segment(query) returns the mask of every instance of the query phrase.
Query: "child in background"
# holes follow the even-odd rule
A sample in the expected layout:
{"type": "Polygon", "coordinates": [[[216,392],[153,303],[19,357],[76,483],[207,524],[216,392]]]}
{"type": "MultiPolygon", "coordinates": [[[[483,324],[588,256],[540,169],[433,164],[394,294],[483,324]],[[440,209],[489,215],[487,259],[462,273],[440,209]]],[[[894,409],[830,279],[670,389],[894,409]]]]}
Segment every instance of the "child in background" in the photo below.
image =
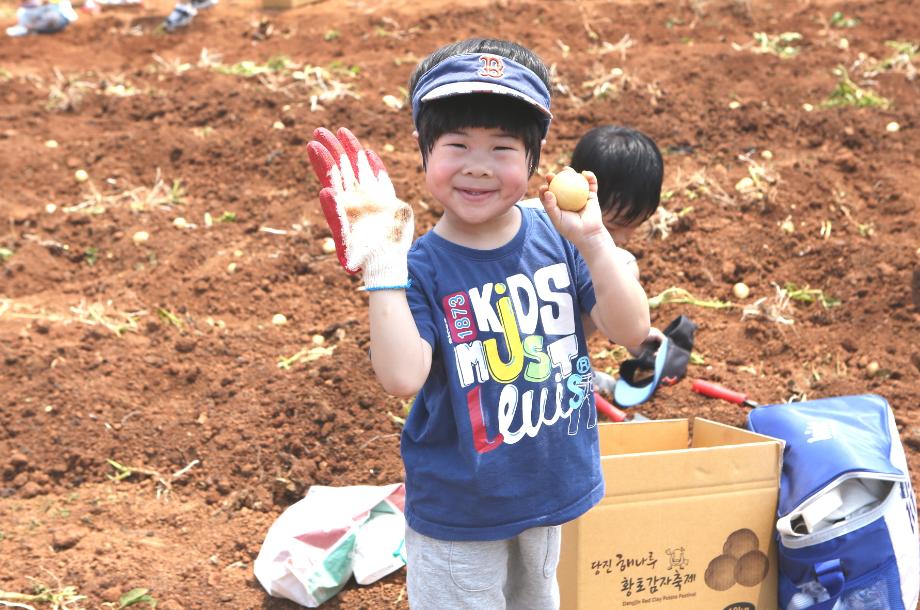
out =
{"type": "Polygon", "coordinates": [[[77,15],[73,10],[70,0],[57,0],[53,1],[39,0],[24,0],[17,10],[17,24],[6,28],[7,35],[13,37],[23,36],[33,33],[54,33],[62,30],[77,19],[77,15]]]}
{"type": "Polygon", "coordinates": [[[636,348],[649,334],[649,312],[645,294],[605,229],[593,174],[586,173],[592,194],[581,212],[560,211],[546,185],[540,187],[542,210],[518,205],[536,168],[551,118],[548,68],[530,50],[505,40],[471,39],[445,46],[421,61],[410,79],[409,90],[427,187],[445,210],[434,228],[412,244],[414,225],[411,207],[397,199],[382,163],[347,131],[317,130],[309,147],[312,164],[324,187],[319,195],[343,266],[352,273],[361,270],[368,295],[372,365],[385,391],[402,397],[417,394],[402,434],[401,450],[405,468],[409,604],[415,610],[518,608],[556,610],[560,604],[556,578],[561,524],[580,516],[604,496],[590,367],[583,326],[588,318],[614,342],[636,348]]]}
{"type": "Polygon", "coordinates": [[[663,172],[662,156],[655,142],[645,134],[628,127],[613,125],[605,125],[593,129],[584,135],[577,144],[572,156],[571,167],[577,171],[592,171],[598,178],[598,198],[606,227],[638,278],[639,273],[635,257],[622,247],[641,225],[653,215],[659,206],[663,172]]]}
{"type": "MultiPolygon", "coordinates": [[[[598,178],[598,199],[603,214],[604,224],[618,246],[618,254],[638,280],[639,270],[635,256],[623,247],[641,225],[653,215],[659,206],[663,174],[663,160],[659,148],[649,136],[629,127],[614,125],[602,125],[591,130],[580,138],[573,152],[571,167],[578,171],[592,171],[598,178]]],[[[601,393],[612,400],[617,379],[601,371],[595,370],[595,384],[601,393]]],[[[629,350],[633,356],[638,356],[647,345],[660,343],[663,335],[660,329],[652,327],[646,340],[639,348],[629,350]]]]}

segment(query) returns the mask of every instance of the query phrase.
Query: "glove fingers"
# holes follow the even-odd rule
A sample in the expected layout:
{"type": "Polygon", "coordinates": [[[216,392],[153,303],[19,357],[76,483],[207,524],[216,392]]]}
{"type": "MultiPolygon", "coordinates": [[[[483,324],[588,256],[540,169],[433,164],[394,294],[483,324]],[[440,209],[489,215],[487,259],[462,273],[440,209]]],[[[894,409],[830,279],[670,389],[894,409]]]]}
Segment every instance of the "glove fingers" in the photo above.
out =
{"type": "Polygon", "coordinates": [[[367,158],[371,169],[374,175],[378,176],[382,173],[387,173],[385,166],[383,162],[377,153],[371,150],[366,150],[367,158]]]}
{"type": "Polygon", "coordinates": [[[333,185],[333,176],[339,173],[333,171],[336,167],[335,159],[326,147],[316,141],[312,141],[307,144],[308,155],[314,172],[323,187],[330,188],[335,186],[341,189],[341,185],[333,185]]]}
{"type": "Polygon", "coordinates": [[[338,139],[331,131],[320,126],[319,128],[315,129],[313,135],[313,140],[320,144],[332,153],[335,159],[338,160],[344,152],[341,142],[338,139]]]}
{"type": "Polygon", "coordinates": [[[325,173],[320,178],[323,182],[323,186],[331,187],[340,192],[348,190],[354,186],[354,170],[350,162],[344,162],[347,155],[341,143],[332,132],[324,127],[318,127],[313,132],[313,141],[326,150],[328,159],[319,149],[315,149],[322,157],[321,169],[325,169],[325,173]]]}
{"type": "Polygon", "coordinates": [[[360,164],[367,161],[366,152],[363,146],[355,135],[349,130],[343,127],[338,130],[337,135],[342,148],[350,163],[353,173],[360,183],[362,177],[360,169],[360,164]]]}
{"type": "Polygon", "coordinates": [[[388,176],[388,173],[381,158],[373,150],[367,150],[366,155],[370,168],[374,175],[378,180],[378,185],[382,193],[388,196],[396,198],[395,190],[388,176]]]}
{"type": "Polygon", "coordinates": [[[357,273],[359,269],[349,265],[348,260],[348,252],[345,241],[345,229],[342,224],[342,218],[339,207],[336,202],[335,197],[335,191],[331,188],[323,188],[320,193],[320,200],[322,209],[333,238],[335,245],[336,253],[340,263],[347,272],[352,274],[357,273]]]}

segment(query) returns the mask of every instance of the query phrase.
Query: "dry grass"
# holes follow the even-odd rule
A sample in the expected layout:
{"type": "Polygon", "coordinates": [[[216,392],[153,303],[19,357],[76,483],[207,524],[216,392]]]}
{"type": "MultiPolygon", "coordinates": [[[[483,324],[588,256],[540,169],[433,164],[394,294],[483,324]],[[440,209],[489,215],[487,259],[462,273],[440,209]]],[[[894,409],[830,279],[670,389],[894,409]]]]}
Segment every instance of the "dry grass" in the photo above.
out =
{"type": "Polygon", "coordinates": [[[99,326],[105,328],[117,336],[121,336],[124,332],[137,332],[139,318],[147,314],[146,310],[127,312],[120,311],[114,308],[112,301],[89,303],[82,299],[77,306],[71,306],[68,313],[51,311],[43,307],[39,307],[29,304],[16,302],[12,299],[0,299],[0,319],[35,321],[69,324],[78,323],[90,326],[99,326]]]}
{"type": "Polygon", "coordinates": [[[114,207],[128,206],[132,211],[140,212],[156,209],[167,209],[182,203],[184,192],[180,180],[175,180],[169,185],[162,179],[160,168],[156,168],[154,182],[151,187],[139,187],[111,192],[103,193],[96,187],[92,180],[86,182],[86,188],[90,195],[75,205],[62,207],[61,210],[66,213],[72,213],[101,214],[114,207]]]}
{"type": "Polygon", "coordinates": [[[742,312],[742,320],[753,317],[758,318],[762,318],[775,323],[785,325],[791,325],[795,322],[791,317],[784,315],[789,309],[791,300],[787,291],[774,283],[775,293],[772,297],[763,297],[748,306],[745,306],[742,312]]]}

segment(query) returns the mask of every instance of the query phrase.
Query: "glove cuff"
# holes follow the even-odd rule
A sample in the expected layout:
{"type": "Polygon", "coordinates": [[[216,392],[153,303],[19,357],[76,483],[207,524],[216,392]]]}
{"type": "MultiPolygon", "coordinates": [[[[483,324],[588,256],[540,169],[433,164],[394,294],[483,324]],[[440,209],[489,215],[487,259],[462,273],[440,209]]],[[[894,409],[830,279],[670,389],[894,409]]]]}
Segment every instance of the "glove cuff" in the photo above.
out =
{"type": "Polygon", "coordinates": [[[375,290],[402,289],[408,288],[409,283],[406,252],[379,252],[367,258],[363,270],[363,277],[365,290],[371,291],[375,290]]]}

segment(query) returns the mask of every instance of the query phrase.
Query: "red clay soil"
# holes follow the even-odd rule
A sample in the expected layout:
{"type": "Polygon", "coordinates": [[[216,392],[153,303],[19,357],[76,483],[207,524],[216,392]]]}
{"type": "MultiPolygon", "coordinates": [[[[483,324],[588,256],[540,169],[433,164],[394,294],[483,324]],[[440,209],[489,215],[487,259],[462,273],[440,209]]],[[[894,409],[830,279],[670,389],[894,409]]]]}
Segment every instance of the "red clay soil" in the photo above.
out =
{"type": "MultiPolygon", "coordinates": [[[[920,58],[886,41],[919,44],[920,14],[914,1],[855,1],[461,2],[370,2],[327,0],[282,12],[265,12],[252,2],[226,1],[200,15],[187,30],[170,35],[156,29],[171,6],[162,3],[87,15],[61,34],[0,40],[0,407],[0,590],[24,592],[71,585],[88,598],[70,608],[115,608],[122,592],[147,587],[161,610],[224,608],[295,608],[294,603],[268,598],[252,575],[252,564],[269,525],[311,485],[382,484],[401,480],[398,437],[406,403],[382,393],[368,365],[367,299],[322,246],[327,236],[304,146],[315,126],[349,126],[386,160],[398,193],[415,208],[419,234],[435,223],[440,210],[425,192],[408,110],[385,104],[384,95],[400,100],[415,61],[448,41],[475,35],[509,38],[530,46],[555,68],[554,119],[540,171],[559,169],[582,132],[606,121],[632,125],[654,136],[665,153],[665,231],[632,242],[650,297],[676,286],[703,300],[733,302],[722,310],[667,302],[651,312],[658,327],[685,313],[699,325],[690,378],[706,378],[744,391],[761,403],[872,392],[890,400],[910,460],[915,488],[920,485],[920,237],[918,199],[920,144],[920,58]],[[835,67],[845,67],[863,105],[825,106],[840,82],[835,67]],[[819,292],[800,293],[782,308],[777,291],[789,284],[819,292]],[[786,58],[775,42],[784,31],[802,34],[786,58]],[[249,77],[239,74],[244,60],[277,70],[249,77]],[[746,300],[732,296],[732,285],[743,280],[751,289],[746,300]],[[121,481],[108,459],[136,470],[121,481]],[[758,316],[742,312],[762,298],[758,316]]],[[[652,418],[699,416],[743,426],[745,409],[694,394],[686,381],[660,391],[640,409],[652,418]]],[[[351,584],[325,608],[407,608],[403,570],[367,587],[351,584]]],[[[596,337],[590,343],[596,366],[614,372],[624,353],[596,337]]],[[[12,24],[13,5],[3,0],[3,26],[12,24]]]]}

